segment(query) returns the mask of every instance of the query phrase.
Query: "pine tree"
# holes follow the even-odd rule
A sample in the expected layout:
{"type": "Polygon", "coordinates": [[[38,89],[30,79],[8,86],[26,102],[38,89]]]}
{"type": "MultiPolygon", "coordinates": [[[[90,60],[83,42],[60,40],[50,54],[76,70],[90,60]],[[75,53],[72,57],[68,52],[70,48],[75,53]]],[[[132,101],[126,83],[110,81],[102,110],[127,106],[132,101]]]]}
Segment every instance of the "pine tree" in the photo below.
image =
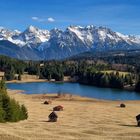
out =
{"type": "Polygon", "coordinates": [[[21,107],[21,119],[23,120],[28,118],[28,113],[26,108],[23,104],[21,107]]]}
{"type": "Polygon", "coordinates": [[[6,91],[6,89],[4,81],[1,81],[0,84],[0,122],[8,122],[6,121],[15,122],[21,120],[27,119],[28,117],[28,115],[26,107],[23,105],[21,105],[13,99],[11,99],[8,95],[6,91]]]}
{"type": "Polygon", "coordinates": [[[140,92],[140,76],[139,74],[138,80],[135,87],[135,91],[140,92]]]}
{"type": "Polygon", "coordinates": [[[21,73],[19,73],[18,78],[18,80],[21,80],[21,73]]]}
{"type": "Polygon", "coordinates": [[[4,110],[0,105],[0,122],[5,122],[5,115],[6,115],[4,110]]]}

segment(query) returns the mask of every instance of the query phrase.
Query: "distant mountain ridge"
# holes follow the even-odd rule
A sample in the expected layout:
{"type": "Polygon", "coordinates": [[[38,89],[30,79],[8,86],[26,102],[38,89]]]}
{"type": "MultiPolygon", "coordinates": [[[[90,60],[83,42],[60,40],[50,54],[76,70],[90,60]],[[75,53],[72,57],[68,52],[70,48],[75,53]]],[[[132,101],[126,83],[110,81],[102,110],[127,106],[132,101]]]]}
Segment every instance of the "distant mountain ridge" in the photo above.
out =
{"type": "Polygon", "coordinates": [[[90,51],[88,52],[100,51],[105,52],[103,51],[118,50],[116,51],[121,50],[125,51],[130,50],[135,50],[140,49],[140,37],[136,36],[124,35],[120,33],[112,31],[111,29],[104,27],[97,27],[92,25],[90,26],[83,27],[79,26],[69,26],[65,31],[58,29],[55,28],[49,31],[50,30],[43,30],[33,26],[29,26],[26,30],[22,32],[17,30],[12,31],[2,27],[0,27],[0,54],[20,59],[29,60],[40,60],[61,59],[65,58],[85,52],[90,51]]]}

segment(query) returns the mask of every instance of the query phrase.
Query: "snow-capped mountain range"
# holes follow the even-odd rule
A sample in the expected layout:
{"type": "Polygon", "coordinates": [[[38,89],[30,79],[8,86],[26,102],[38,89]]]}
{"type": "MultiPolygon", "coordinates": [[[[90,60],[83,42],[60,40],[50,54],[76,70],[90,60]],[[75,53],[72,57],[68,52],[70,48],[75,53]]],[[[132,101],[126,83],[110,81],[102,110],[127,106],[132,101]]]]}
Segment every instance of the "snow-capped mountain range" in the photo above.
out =
{"type": "Polygon", "coordinates": [[[108,28],[102,27],[97,27],[92,25],[90,26],[83,27],[79,26],[70,26],[65,30],[64,31],[59,29],[45,30],[40,29],[33,26],[29,26],[26,30],[22,32],[17,30],[12,31],[2,27],[0,27],[0,54],[20,59],[33,60],[42,60],[57,59],[61,59],[69,57],[83,52],[96,50],[97,51],[119,50],[129,50],[140,49],[140,36],[134,36],[126,35],[116,32],[115,32],[108,28]]]}

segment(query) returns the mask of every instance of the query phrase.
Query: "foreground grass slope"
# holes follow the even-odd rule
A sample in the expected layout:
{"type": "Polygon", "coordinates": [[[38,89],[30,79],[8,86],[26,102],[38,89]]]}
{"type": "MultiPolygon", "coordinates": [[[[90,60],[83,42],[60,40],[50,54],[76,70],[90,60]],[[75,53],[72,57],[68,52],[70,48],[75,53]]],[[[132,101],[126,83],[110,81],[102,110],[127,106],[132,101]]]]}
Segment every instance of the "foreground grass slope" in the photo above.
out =
{"type": "Polygon", "coordinates": [[[51,97],[47,95],[29,95],[21,94],[21,91],[13,91],[9,90],[8,93],[9,95],[17,100],[21,103],[26,105],[28,109],[29,116],[28,120],[22,121],[15,123],[8,123],[0,125],[0,139],[5,140],[64,140],[86,140],[84,139],[91,140],[139,140],[140,135],[139,131],[140,129],[136,126],[136,122],[135,117],[139,112],[140,101],[125,101],[126,108],[119,108],[120,101],[102,101],[91,99],[78,97],[74,96],[70,98],[54,98],[57,96],[51,95],[51,97]],[[57,105],[63,105],[65,111],[57,112],[58,116],[58,122],[54,123],[47,122],[48,120],[48,115],[52,112],[52,108],[57,105]],[[48,99],[48,97],[53,99],[52,104],[48,105],[44,105],[43,102],[48,99]]]}

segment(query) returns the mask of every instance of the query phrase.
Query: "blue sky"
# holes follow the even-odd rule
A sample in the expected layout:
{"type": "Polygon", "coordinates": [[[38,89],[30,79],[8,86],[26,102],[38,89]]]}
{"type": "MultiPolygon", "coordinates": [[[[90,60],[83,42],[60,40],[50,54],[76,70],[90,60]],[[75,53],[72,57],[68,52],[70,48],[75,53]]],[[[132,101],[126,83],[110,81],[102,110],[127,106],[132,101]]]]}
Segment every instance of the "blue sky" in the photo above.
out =
{"type": "Polygon", "coordinates": [[[125,34],[135,34],[140,35],[140,0],[0,0],[0,26],[2,26],[6,27],[10,29],[16,29],[23,30],[28,27],[26,26],[33,25],[44,29],[51,29],[55,27],[58,28],[65,29],[67,26],[72,25],[79,25],[83,26],[92,24],[98,26],[106,26],[114,30],[115,31],[121,32],[125,34]]]}

